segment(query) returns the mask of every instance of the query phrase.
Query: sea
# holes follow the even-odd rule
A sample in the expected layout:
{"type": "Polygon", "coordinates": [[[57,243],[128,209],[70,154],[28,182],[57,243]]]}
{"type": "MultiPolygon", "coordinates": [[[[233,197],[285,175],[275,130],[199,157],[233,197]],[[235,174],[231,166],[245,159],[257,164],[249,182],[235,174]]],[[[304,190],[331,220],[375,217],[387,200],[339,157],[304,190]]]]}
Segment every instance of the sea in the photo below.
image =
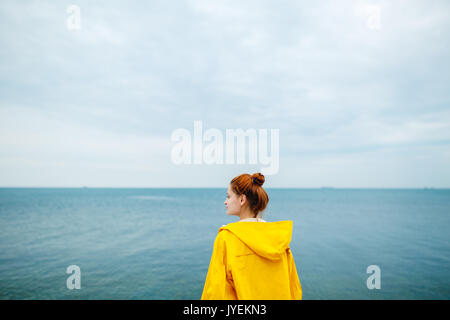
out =
{"type": "MultiPolygon", "coordinates": [[[[236,222],[239,218],[225,214],[226,189],[79,188],[0,188],[0,299],[131,299],[135,300],[152,299],[200,299],[218,229],[224,224],[236,222]],[[73,265],[78,269],[79,289],[73,287],[74,278],[73,265]]],[[[336,299],[450,299],[450,189],[350,189],[328,188],[306,189],[272,189],[267,190],[270,200],[263,217],[267,222],[287,220],[294,221],[291,247],[303,292],[303,300],[336,299]]]]}

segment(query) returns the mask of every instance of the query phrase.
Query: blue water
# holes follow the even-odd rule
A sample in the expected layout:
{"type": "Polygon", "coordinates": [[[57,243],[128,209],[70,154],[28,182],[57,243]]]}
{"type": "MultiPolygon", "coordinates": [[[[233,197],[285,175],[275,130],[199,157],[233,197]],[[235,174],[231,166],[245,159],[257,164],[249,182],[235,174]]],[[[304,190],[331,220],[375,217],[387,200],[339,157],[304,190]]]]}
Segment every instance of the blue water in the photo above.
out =
{"type": "MultiPolygon", "coordinates": [[[[223,213],[226,189],[131,189],[1,188],[0,196],[0,299],[200,299],[211,255],[214,239],[220,226],[238,220],[223,213]],[[78,265],[81,270],[81,290],[69,290],[66,285],[68,265],[78,265]]],[[[350,189],[267,189],[270,201],[264,217],[267,221],[294,220],[294,229],[291,246],[303,289],[303,299],[450,299],[450,190],[350,189]],[[381,271],[381,289],[368,290],[366,281],[369,276],[366,272],[368,265],[378,265],[381,271]]]]}

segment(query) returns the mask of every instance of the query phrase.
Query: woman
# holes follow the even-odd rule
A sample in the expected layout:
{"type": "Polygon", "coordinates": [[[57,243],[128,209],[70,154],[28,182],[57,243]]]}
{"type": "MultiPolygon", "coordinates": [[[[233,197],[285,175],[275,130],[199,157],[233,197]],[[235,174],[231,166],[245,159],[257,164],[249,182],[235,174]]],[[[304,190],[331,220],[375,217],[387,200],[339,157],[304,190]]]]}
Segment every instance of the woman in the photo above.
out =
{"type": "Polygon", "coordinates": [[[245,174],[240,175],[231,180],[227,193],[227,198],[224,202],[228,215],[238,216],[240,220],[221,227],[215,240],[212,256],[201,299],[206,300],[302,300],[302,290],[293,257],[289,246],[291,239],[293,225],[291,221],[266,222],[261,217],[261,213],[266,208],[269,198],[262,186],[266,178],[260,173],[256,173],[252,175],[245,174]]]}

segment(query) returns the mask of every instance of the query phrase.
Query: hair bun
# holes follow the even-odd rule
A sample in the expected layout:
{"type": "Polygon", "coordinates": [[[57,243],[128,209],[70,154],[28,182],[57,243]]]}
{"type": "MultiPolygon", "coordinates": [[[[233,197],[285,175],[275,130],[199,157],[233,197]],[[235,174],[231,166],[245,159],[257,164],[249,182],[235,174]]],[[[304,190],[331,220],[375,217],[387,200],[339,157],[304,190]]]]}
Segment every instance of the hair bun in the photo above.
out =
{"type": "Polygon", "coordinates": [[[252,182],[257,185],[260,186],[262,186],[263,185],[265,181],[265,176],[260,173],[256,173],[252,175],[251,176],[252,182]]]}

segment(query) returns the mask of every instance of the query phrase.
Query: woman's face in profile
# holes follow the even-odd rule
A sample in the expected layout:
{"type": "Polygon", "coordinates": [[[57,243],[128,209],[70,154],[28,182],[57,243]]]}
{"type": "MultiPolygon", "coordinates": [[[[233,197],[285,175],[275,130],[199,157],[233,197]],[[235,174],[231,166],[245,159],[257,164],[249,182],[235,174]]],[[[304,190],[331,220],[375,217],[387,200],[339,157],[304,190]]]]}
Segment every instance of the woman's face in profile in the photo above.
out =
{"type": "Polygon", "coordinates": [[[227,192],[227,196],[226,199],[224,203],[226,207],[226,213],[229,215],[235,215],[239,216],[240,215],[241,205],[241,197],[236,194],[231,188],[229,185],[227,192]]]}

